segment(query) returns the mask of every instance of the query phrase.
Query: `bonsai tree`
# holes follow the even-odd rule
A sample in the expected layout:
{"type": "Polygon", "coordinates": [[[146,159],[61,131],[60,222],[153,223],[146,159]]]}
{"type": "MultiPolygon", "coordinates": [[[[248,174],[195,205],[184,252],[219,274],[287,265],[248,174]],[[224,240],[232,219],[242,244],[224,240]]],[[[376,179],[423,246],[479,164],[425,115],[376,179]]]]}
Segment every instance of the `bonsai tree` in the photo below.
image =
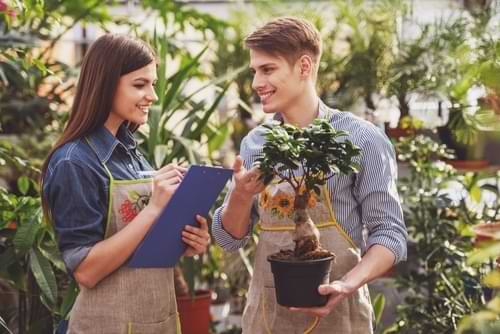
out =
{"type": "Polygon", "coordinates": [[[342,140],[348,133],[344,131],[336,131],[326,119],[317,119],[306,128],[275,122],[263,126],[268,129],[262,155],[255,161],[261,172],[261,179],[266,184],[277,177],[280,182],[288,182],[295,191],[295,199],[293,204],[295,228],[294,233],[295,250],[283,250],[279,253],[272,255],[284,258],[302,260],[322,258],[332,256],[331,252],[321,248],[319,240],[319,231],[309,216],[306,208],[313,191],[320,196],[320,186],[324,185],[328,179],[339,173],[346,175],[358,171],[358,165],[352,160],[360,154],[360,149],[348,140],[342,140]]]}

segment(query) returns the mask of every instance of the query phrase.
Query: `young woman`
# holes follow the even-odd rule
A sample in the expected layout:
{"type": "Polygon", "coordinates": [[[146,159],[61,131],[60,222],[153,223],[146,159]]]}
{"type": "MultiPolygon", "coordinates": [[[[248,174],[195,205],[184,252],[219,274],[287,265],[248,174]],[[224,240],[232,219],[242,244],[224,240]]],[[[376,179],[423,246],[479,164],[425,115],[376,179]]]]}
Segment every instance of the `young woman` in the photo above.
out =
{"type": "MultiPolygon", "coordinates": [[[[159,98],[155,95],[156,69],[155,54],[144,42],[121,35],[107,34],[96,40],[85,55],[69,120],[63,133],[50,153],[42,169],[43,200],[45,212],[49,214],[57,232],[59,247],[68,270],[79,284],[80,291],[71,314],[68,333],[177,333],[178,327],[172,268],[130,268],[124,265],[168,202],[183,177],[185,169],[171,164],[160,169],[152,179],[142,178],[140,171],[152,169],[137,148],[132,132],[147,121],[149,107],[159,98]]],[[[198,215],[199,228],[187,226],[182,238],[188,247],[185,255],[191,256],[205,251],[210,240],[206,220],[198,215]]]]}

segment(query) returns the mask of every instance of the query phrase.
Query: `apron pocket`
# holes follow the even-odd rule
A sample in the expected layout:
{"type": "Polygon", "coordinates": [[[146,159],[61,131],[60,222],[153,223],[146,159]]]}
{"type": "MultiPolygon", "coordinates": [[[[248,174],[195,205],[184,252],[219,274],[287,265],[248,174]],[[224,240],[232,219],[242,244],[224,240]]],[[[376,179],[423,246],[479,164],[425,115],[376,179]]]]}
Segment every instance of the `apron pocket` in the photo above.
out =
{"type": "Polygon", "coordinates": [[[151,323],[147,323],[129,322],[127,334],[173,334],[177,333],[177,321],[178,317],[176,313],[170,315],[166,320],[159,322],[151,323]]]}

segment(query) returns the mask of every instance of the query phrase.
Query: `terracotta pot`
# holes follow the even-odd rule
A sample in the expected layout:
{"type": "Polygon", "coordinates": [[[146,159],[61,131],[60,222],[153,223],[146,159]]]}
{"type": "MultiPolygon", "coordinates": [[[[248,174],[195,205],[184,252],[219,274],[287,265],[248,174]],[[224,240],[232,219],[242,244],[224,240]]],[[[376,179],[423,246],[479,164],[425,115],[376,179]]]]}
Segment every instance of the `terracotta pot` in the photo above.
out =
{"type": "Polygon", "coordinates": [[[386,127],[385,130],[386,133],[389,138],[400,139],[398,138],[408,137],[412,136],[414,134],[414,130],[409,129],[405,128],[405,129],[397,127],[398,128],[394,128],[386,127]]]}
{"type": "Polygon", "coordinates": [[[182,334],[208,334],[210,325],[210,314],[211,292],[207,290],[197,290],[194,297],[189,296],[191,295],[177,297],[177,304],[180,320],[182,334]]]}
{"type": "Polygon", "coordinates": [[[479,171],[484,169],[488,167],[489,165],[489,161],[485,160],[446,160],[447,163],[451,165],[455,168],[459,170],[466,171],[479,171]]]}

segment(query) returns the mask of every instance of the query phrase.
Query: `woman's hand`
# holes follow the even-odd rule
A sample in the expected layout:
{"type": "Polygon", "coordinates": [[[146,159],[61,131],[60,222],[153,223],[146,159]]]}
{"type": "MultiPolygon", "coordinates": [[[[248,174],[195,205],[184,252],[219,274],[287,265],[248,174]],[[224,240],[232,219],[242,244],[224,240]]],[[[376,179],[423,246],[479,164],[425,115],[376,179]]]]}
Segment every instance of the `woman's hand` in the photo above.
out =
{"type": "Polygon", "coordinates": [[[192,256],[200,254],[206,252],[207,248],[210,243],[210,236],[208,232],[208,227],[207,220],[203,217],[197,215],[196,217],[199,224],[200,228],[187,225],[182,233],[182,239],[188,246],[184,254],[186,256],[192,256]]]}
{"type": "Polygon", "coordinates": [[[157,172],[153,179],[153,186],[152,195],[148,205],[156,212],[159,214],[163,209],[166,205],[182,180],[186,171],[186,168],[172,164],[163,167],[159,170],[157,172]]]}

